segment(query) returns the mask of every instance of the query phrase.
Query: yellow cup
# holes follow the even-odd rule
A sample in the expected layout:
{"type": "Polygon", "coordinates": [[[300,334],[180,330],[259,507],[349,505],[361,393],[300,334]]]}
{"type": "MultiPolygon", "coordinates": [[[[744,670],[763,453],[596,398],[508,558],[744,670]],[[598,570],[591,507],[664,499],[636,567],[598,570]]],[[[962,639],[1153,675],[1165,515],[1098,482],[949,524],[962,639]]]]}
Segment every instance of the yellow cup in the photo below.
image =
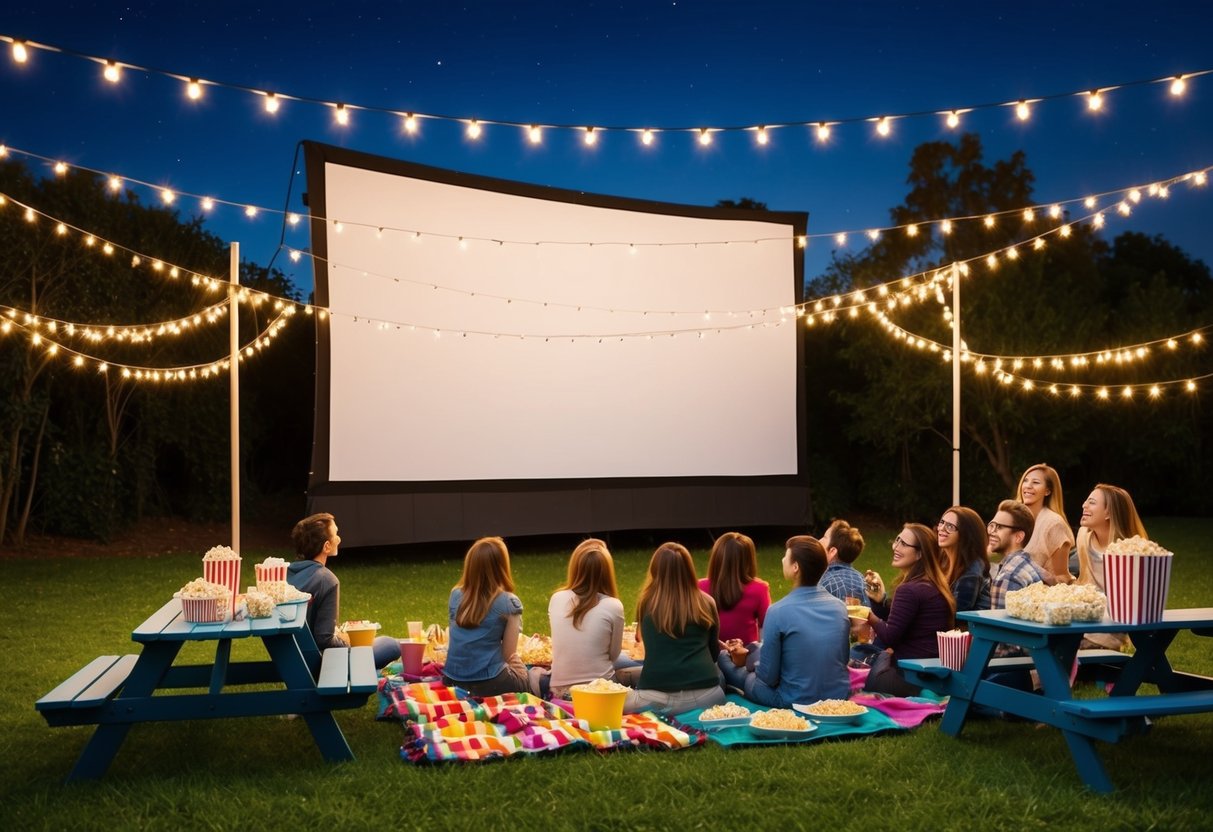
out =
{"type": "Polygon", "coordinates": [[[588,721],[590,730],[620,729],[622,725],[623,712],[627,691],[613,692],[599,692],[589,691],[579,686],[573,686],[571,690],[574,711],[577,718],[588,721]]]}
{"type": "Polygon", "coordinates": [[[375,636],[379,628],[377,624],[372,626],[347,624],[346,629],[351,647],[366,646],[372,646],[374,641],[375,636]]]}

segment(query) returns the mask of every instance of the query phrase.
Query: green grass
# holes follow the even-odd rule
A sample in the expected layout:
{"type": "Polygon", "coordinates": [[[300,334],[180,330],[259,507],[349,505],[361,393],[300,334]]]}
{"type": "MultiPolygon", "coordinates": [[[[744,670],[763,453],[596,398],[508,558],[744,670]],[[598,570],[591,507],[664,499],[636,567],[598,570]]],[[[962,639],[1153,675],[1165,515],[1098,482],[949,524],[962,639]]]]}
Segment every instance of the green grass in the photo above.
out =
{"type": "MultiPolygon", "coordinates": [[[[136,725],[103,781],[66,786],[61,783],[90,734],[91,728],[49,728],[33,708],[34,701],[96,655],[135,651],[128,632],[179,586],[200,573],[199,554],[145,559],[5,558],[6,593],[0,629],[5,661],[0,744],[0,829],[277,829],[301,823],[312,829],[391,827],[438,829],[494,828],[665,829],[739,827],[757,829],[1206,829],[1213,811],[1208,785],[1213,747],[1213,715],[1161,719],[1147,735],[1100,748],[1119,792],[1094,796],[1082,787],[1060,732],[1020,723],[974,721],[959,740],[940,734],[933,723],[909,733],[849,741],[725,751],[714,745],[679,753],[578,753],[477,765],[418,768],[399,760],[400,725],[373,721],[374,705],[336,715],[358,759],[340,766],[323,763],[303,723],[272,718],[136,725]]],[[[445,620],[445,596],[459,574],[459,558],[406,561],[377,556],[337,559],[344,616],[378,619],[389,634],[401,633],[407,619],[445,620]]],[[[1156,519],[1148,524],[1153,536],[1177,553],[1169,606],[1213,606],[1213,520],[1156,519]]],[[[521,545],[513,553],[526,631],[547,631],[546,598],[563,577],[567,552],[521,545]]],[[[1182,634],[1168,655],[1181,668],[1213,676],[1213,640],[1182,634]]],[[[650,551],[615,551],[621,594],[632,609],[650,551]]],[[[780,540],[760,550],[760,572],[780,598],[788,589],[779,574],[780,540]]],[[[870,548],[857,564],[888,573],[887,530],[869,532],[870,548]]],[[[262,658],[259,643],[237,643],[234,658],[262,658]]],[[[246,567],[269,552],[246,552],[246,567]]],[[[702,574],[707,552],[694,552],[702,574]]]]}

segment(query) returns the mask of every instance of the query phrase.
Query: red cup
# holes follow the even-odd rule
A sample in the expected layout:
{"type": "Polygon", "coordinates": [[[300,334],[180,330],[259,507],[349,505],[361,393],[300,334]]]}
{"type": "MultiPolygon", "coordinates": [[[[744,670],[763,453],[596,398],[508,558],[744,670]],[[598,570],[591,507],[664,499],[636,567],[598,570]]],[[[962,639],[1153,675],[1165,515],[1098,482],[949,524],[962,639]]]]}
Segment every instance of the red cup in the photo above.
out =
{"type": "Polygon", "coordinates": [[[426,645],[425,641],[399,640],[402,665],[402,673],[407,675],[420,676],[422,672],[424,652],[426,645]]]}

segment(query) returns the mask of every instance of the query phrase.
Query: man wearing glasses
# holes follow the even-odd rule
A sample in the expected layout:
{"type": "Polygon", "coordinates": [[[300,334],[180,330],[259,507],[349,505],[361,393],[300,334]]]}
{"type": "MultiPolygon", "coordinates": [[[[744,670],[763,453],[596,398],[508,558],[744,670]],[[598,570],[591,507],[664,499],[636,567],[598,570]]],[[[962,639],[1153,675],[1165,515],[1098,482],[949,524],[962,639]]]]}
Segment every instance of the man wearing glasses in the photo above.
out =
{"type": "Polygon", "coordinates": [[[1024,549],[1024,545],[1031,536],[1034,526],[1034,519],[1029,509],[1021,502],[1013,500],[1004,500],[999,505],[997,513],[987,526],[989,538],[988,550],[991,556],[1002,556],[990,585],[991,609],[1005,609],[1005,599],[1008,592],[1019,590],[1033,583],[1045,580],[1045,576],[1024,549]]]}

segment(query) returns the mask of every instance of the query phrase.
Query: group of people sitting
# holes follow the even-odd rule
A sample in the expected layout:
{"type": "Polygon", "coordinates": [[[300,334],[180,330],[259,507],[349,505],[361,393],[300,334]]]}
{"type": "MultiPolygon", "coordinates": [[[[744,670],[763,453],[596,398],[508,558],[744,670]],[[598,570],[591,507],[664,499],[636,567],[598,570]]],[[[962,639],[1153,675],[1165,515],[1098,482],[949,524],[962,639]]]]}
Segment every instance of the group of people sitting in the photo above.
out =
{"type": "MultiPolygon", "coordinates": [[[[690,551],[678,542],[664,543],[654,551],[636,605],[636,641],[644,645],[644,662],[633,661],[623,650],[625,609],[618,592],[613,559],[605,542],[594,538],[581,542],[570,555],[566,582],[550,597],[548,611],[552,644],[551,671],[526,667],[518,653],[523,607],[516,593],[507,546],[499,536],[479,539],[467,550],[461,577],[449,597],[449,645],[441,679],[480,697],[527,690],[547,698],[568,698],[571,687],[603,677],[629,686],[624,711],[678,713],[722,703],[730,687],[758,704],[781,707],[850,695],[850,666],[869,665],[865,690],[899,696],[921,693],[898,670],[897,660],[938,656],[936,632],[953,628],[957,611],[1002,608],[1007,593],[1038,581],[1095,583],[1103,590],[1102,552],[1111,541],[1146,532],[1127,492],[1115,486],[1098,484],[1083,505],[1075,554],[1077,578],[1071,572],[1070,555],[1076,541],[1065,520],[1058,472],[1044,464],[1030,467],[1021,478],[1015,499],[1002,501],[988,524],[970,507],[947,508],[934,528],[907,522],[891,542],[892,565],[899,573],[888,590],[876,570],[860,573],[853,565],[864,549],[863,535],[845,520],[835,520],[820,538],[800,534],[787,539],[780,569],[793,588],[773,604],[768,583],[758,577],[756,548],[748,536],[732,531],[719,536],[711,549],[706,578],[699,580],[690,551]],[[870,609],[866,621],[854,618],[865,599],[870,609]]],[[[288,582],[313,596],[306,615],[320,648],[344,643],[336,624],[339,583],[325,562],[337,553],[340,540],[332,514],[316,514],[299,522],[291,535],[300,559],[289,568],[288,582]]],[[[397,640],[381,635],[373,642],[377,667],[400,656],[397,640]]]]}

